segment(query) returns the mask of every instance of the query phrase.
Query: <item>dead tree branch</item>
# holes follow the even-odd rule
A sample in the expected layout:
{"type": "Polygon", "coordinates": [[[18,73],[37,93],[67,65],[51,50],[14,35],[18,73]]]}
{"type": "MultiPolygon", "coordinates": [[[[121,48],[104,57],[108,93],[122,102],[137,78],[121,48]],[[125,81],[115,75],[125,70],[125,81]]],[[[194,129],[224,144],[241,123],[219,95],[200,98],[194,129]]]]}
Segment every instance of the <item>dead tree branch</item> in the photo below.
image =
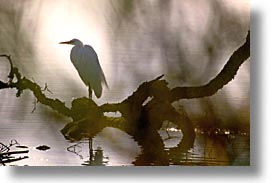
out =
{"type": "Polygon", "coordinates": [[[45,90],[36,83],[22,76],[17,68],[13,66],[11,57],[7,55],[0,55],[0,57],[4,57],[9,60],[11,69],[9,75],[9,82],[0,81],[0,89],[12,88],[17,90],[16,96],[19,97],[24,90],[30,90],[34,95],[39,103],[49,106],[54,110],[64,115],[72,118],[73,122],[67,124],[61,131],[65,137],[71,140],[78,140],[84,137],[93,137],[105,127],[112,127],[120,129],[133,136],[138,140],[148,133],[155,133],[161,126],[164,120],[169,120],[176,124],[186,133],[193,138],[194,134],[193,126],[190,120],[182,114],[178,113],[172,105],[172,102],[182,99],[200,98],[210,96],[214,94],[234,78],[239,68],[250,56],[250,33],[248,33],[245,43],[234,52],[218,75],[208,83],[204,85],[195,87],[177,87],[169,90],[167,81],[162,79],[162,75],[151,81],[142,83],[133,94],[121,102],[111,104],[107,103],[99,106],[92,100],[85,97],[73,100],[71,108],[67,107],[64,102],[57,99],[48,98],[44,93],[45,90]],[[103,112],[117,112],[118,110],[123,116],[119,118],[105,117],[103,112]],[[149,97],[152,98],[145,106],[144,103],[149,97]]]}
{"type": "Polygon", "coordinates": [[[177,87],[171,90],[171,97],[170,102],[182,99],[200,98],[203,97],[211,96],[214,94],[220,89],[232,80],[233,80],[239,68],[242,64],[244,62],[250,57],[250,31],[249,31],[244,44],[235,51],[225,65],[218,75],[208,83],[202,86],[194,87],[177,87]]]}

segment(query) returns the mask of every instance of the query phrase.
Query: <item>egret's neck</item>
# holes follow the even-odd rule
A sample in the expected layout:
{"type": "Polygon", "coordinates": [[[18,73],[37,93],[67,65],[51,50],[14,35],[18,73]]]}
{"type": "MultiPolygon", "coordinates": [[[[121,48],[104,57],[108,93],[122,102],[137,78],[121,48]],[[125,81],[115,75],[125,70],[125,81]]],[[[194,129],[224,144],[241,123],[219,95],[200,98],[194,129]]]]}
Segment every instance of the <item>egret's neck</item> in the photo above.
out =
{"type": "Polygon", "coordinates": [[[79,40],[75,40],[73,43],[73,45],[83,47],[83,43],[79,40]]]}

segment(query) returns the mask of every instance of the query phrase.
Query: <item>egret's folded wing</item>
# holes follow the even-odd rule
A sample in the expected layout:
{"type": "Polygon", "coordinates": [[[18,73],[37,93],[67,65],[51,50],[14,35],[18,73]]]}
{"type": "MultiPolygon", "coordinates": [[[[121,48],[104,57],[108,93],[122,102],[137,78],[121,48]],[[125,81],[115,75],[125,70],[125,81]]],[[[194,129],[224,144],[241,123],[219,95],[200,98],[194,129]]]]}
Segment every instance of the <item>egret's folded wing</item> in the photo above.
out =
{"type": "Polygon", "coordinates": [[[102,88],[101,84],[102,76],[102,70],[99,64],[98,60],[97,55],[94,50],[87,46],[81,47],[76,46],[72,49],[71,56],[71,60],[76,68],[81,78],[86,85],[90,86],[91,89],[94,90],[95,94],[97,98],[101,97],[102,93],[102,88]]]}
{"type": "Polygon", "coordinates": [[[93,61],[97,62],[94,64],[96,64],[98,69],[99,69],[101,81],[101,83],[105,84],[105,85],[108,89],[108,85],[103,71],[100,64],[96,53],[92,47],[88,45],[85,45],[84,48],[91,51],[88,52],[93,53],[92,55],[91,53],[91,57],[95,57],[97,58],[93,61]]]}

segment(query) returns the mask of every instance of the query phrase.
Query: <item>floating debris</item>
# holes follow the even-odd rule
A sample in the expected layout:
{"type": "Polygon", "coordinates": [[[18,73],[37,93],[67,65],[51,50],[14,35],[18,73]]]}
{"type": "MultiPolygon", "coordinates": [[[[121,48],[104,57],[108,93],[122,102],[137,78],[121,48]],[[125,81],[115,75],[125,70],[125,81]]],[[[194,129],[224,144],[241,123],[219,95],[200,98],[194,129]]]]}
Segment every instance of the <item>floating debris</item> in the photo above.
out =
{"type": "Polygon", "coordinates": [[[20,145],[16,139],[12,139],[9,146],[10,147],[14,145],[20,145]]]}
{"type": "MultiPolygon", "coordinates": [[[[4,165],[4,166],[8,163],[10,163],[21,160],[28,158],[30,157],[27,156],[20,157],[16,158],[9,155],[11,154],[4,154],[6,155],[0,154],[0,164],[4,165]]],[[[17,152],[13,154],[28,153],[28,151],[26,152],[17,152]]],[[[13,153],[12,151],[11,153],[13,153]]]]}
{"type": "Polygon", "coordinates": [[[10,150],[9,146],[6,145],[0,142],[0,153],[4,152],[8,152],[10,150]]]}
{"type": "Polygon", "coordinates": [[[29,148],[27,146],[21,145],[17,145],[16,148],[29,148]]]}
{"type": "Polygon", "coordinates": [[[10,163],[21,160],[28,158],[28,156],[19,157],[15,157],[12,155],[21,154],[27,153],[29,152],[28,150],[22,151],[10,151],[10,147],[17,144],[20,146],[20,144],[15,140],[11,140],[11,143],[8,145],[6,145],[0,142],[0,165],[2,165],[4,166],[8,163],[10,163]]]}
{"type": "Polygon", "coordinates": [[[42,145],[35,148],[42,151],[45,151],[49,149],[50,149],[50,147],[46,145],[42,145]]]}

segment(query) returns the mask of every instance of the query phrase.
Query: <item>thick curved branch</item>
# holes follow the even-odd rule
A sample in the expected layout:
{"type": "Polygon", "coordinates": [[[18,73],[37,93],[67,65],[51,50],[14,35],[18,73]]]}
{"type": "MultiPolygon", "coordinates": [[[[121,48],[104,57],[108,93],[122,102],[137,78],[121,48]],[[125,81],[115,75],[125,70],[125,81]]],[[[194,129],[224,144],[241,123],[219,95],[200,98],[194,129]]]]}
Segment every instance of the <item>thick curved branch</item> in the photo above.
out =
{"type": "Polygon", "coordinates": [[[242,64],[244,62],[250,57],[250,30],[246,38],[246,42],[233,53],[228,61],[218,75],[207,84],[202,86],[194,87],[177,87],[171,90],[171,96],[170,100],[171,102],[176,101],[180,99],[186,99],[199,98],[204,97],[211,96],[217,92],[220,89],[232,80],[233,80],[239,68],[242,64]]]}

